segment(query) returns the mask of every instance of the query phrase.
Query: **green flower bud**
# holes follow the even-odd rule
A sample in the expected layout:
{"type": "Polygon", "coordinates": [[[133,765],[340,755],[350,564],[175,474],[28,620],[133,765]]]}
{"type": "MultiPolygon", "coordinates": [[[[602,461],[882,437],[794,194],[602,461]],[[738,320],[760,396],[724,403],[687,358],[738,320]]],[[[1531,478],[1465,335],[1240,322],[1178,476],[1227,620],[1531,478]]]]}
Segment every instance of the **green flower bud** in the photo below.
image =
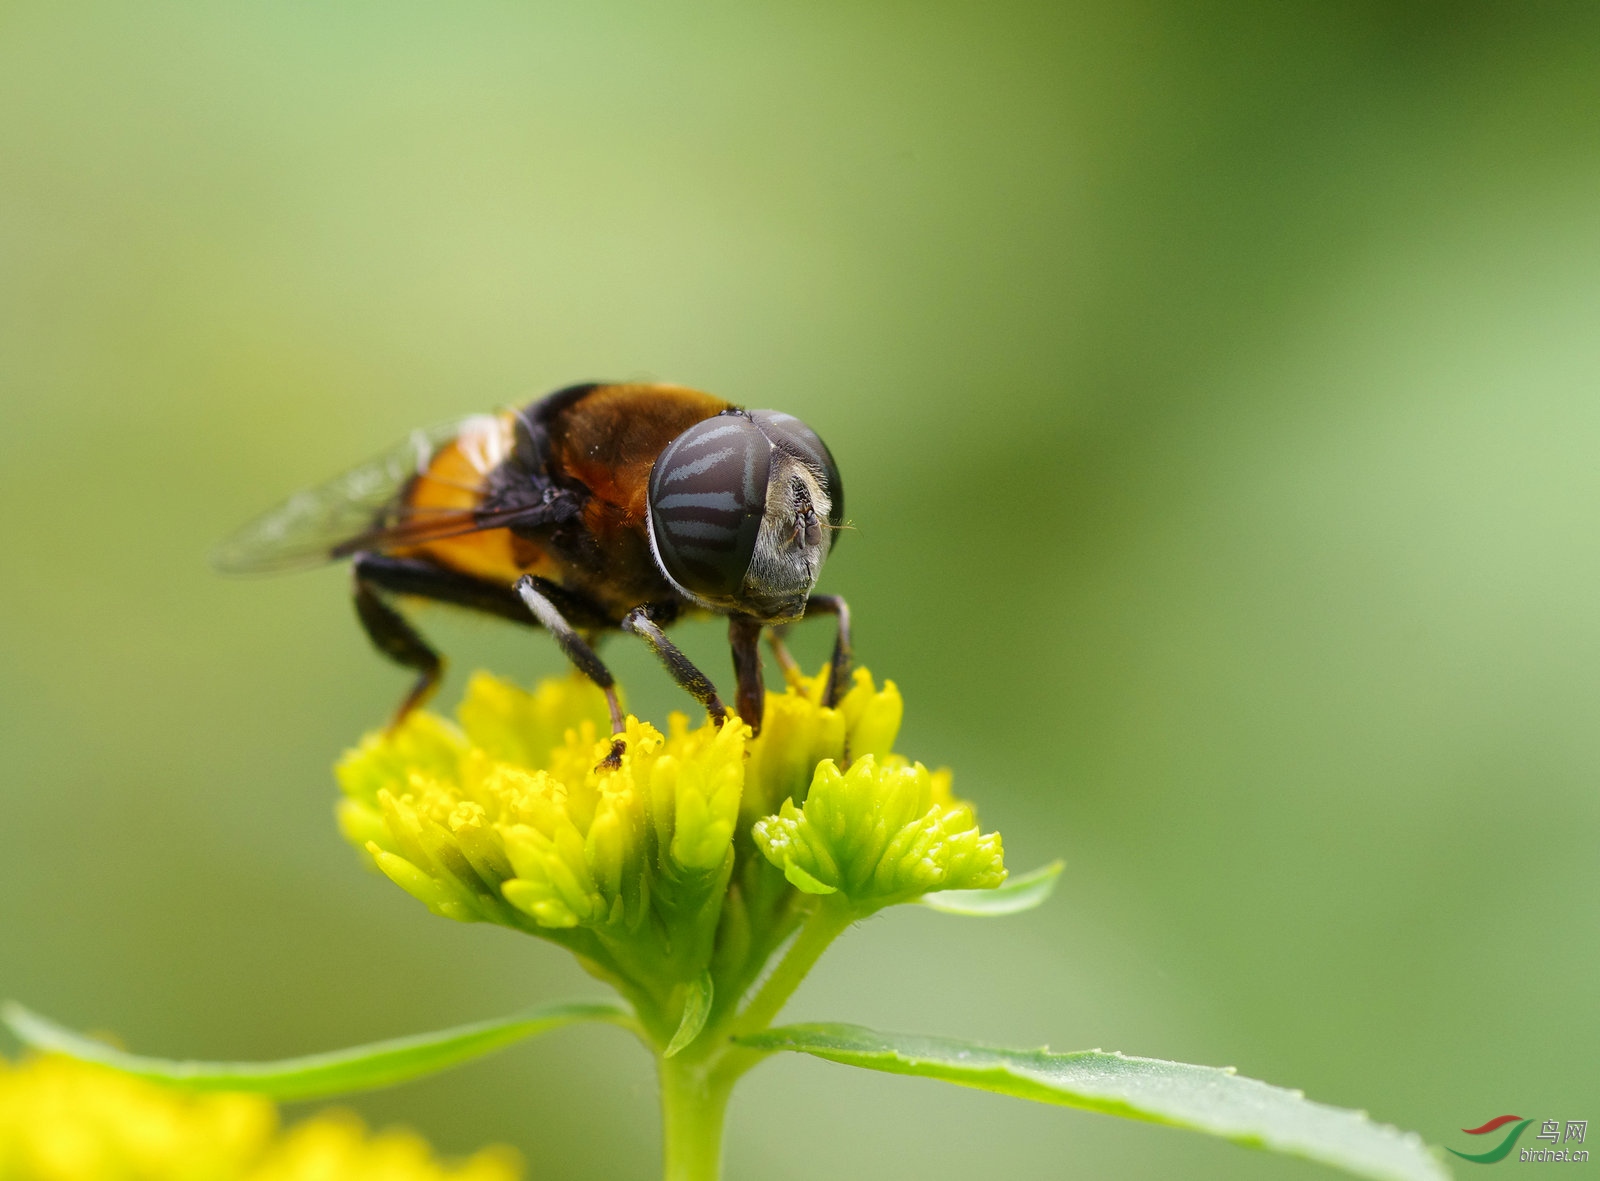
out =
{"type": "Polygon", "coordinates": [[[758,848],[798,890],[813,894],[843,893],[858,910],[870,911],[936,890],[986,888],[1001,884],[1006,879],[999,833],[981,834],[972,807],[949,797],[948,777],[932,775],[920,763],[908,764],[897,755],[880,760],[865,754],[842,773],[831,759],[818,766],[802,806],[787,799],[777,815],[758,820],[752,833],[758,848]]]}

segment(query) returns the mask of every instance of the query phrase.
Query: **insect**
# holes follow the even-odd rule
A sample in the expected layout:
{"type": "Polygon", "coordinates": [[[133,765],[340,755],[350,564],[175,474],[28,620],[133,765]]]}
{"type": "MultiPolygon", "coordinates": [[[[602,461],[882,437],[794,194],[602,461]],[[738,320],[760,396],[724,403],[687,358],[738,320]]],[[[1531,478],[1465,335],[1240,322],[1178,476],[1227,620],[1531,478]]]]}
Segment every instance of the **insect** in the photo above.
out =
{"type": "Polygon", "coordinates": [[[825,700],[836,705],[850,668],[850,615],[843,598],[811,593],[843,519],[843,489],[837,466],[822,440],[798,419],[775,411],[746,410],[707,393],[674,385],[593,383],[559,389],[523,408],[475,416],[432,431],[418,431],[392,451],[320,486],[298,493],[222,543],[213,564],[228,573],[274,572],[350,558],[357,617],[378,651],[418,675],[394,716],[395,724],[428,698],[442,676],[443,659],[401,610],[400,599],[427,598],[548,630],[574,666],[605,691],[615,736],[608,764],[622,754],[623,717],[612,674],[594,651],[600,635],[615,629],[640,637],[719,726],[728,714],[713,684],[662,630],[685,615],[712,613],[728,616],[738,715],[759,731],[765,702],[758,643],[764,629],[780,663],[793,666],[781,640],[785,627],[809,612],[832,614],[838,625],[825,700]]]}

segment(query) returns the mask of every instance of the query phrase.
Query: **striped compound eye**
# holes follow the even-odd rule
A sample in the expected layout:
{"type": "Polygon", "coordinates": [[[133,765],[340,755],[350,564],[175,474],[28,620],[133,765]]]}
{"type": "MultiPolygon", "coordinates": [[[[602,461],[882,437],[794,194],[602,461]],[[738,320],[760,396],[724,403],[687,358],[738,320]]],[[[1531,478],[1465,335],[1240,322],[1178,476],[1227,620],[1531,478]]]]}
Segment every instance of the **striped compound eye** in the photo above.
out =
{"type": "Polygon", "coordinates": [[[703,421],[678,436],[659,456],[651,473],[648,491],[652,546],[665,575],[690,596],[715,603],[737,605],[747,589],[745,585],[761,532],[775,464],[781,473],[795,462],[802,464],[830,496],[829,521],[836,526],[842,518],[842,497],[833,460],[817,436],[794,417],[770,411],[731,411],[703,421]]]}
{"type": "Polygon", "coordinates": [[[750,416],[777,450],[798,460],[810,470],[830,498],[828,524],[837,530],[844,522],[844,492],[839,471],[831,454],[818,435],[800,420],[791,415],[776,411],[759,410],[750,412],[750,416]]]}
{"type": "Polygon", "coordinates": [[[704,420],[677,437],[656,460],[649,482],[650,525],[656,554],[668,576],[690,594],[710,599],[730,599],[738,595],[751,561],[764,513],[771,460],[771,444],[753,421],[742,413],[729,413],[704,420]]]}

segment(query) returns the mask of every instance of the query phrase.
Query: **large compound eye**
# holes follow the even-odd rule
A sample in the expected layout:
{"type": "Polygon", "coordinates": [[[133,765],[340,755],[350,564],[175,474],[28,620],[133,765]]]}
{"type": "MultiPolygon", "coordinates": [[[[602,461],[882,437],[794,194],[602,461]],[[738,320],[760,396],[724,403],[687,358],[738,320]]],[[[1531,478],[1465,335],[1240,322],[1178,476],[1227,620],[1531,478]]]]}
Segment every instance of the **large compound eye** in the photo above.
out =
{"type": "Polygon", "coordinates": [[[746,413],[736,411],[704,420],[677,437],[659,456],[650,475],[648,493],[654,549],[667,575],[683,589],[707,599],[728,599],[738,596],[749,568],[764,515],[772,448],[767,438],[746,413]]]}
{"type": "Polygon", "coordinates": [[[844,523],[844,492],[838,468],[830,452],[818,435],[798,418],[778,411],[758,410],[750,412],[750,416],[775,447],[804,463],[823,485],[830,499],[829,524],[836,529],[844,523]]]}

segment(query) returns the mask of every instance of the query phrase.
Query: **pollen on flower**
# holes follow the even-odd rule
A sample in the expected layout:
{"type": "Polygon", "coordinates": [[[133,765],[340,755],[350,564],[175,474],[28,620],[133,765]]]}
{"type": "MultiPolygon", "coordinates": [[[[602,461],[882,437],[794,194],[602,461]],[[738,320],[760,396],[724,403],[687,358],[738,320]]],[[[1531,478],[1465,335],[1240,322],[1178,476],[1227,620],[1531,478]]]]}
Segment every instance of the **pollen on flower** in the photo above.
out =
{"type": "Polygon", "coordinates": [[[239,1094],[189,1094],[72,1059],[42,1055],[13,1066],[0,1059],[0,1175],[8,1181],[151,1181],[179,1177],[226,1181],[320,1181],[332,1177],[362,1181],[512,1181],[521,1173],[510,1149],[489,1149],[456,1164],[440,1162],[423,1139],[398,1128],[371,1135],[353,1115],[330,1111],[280,1132],[275,1106],[262,1096],[239,1094]]]}
{"type": "Polygon", "coordinates": [[[675,714],[667,736],[630,716],[620,766],[604,766],[611,742],[603,696],[576,677],[545,682],[530,694],[482,673],[472,679],[455,724],[418,712],[392,733],[370,735],[336,768],[345,796],[340,808],[341,827],[348,838],[367,850],[384,873],[439,915],[554,930],[583,926],[616,933],[638,930],[663,902],[663,878],[708,884],[726,876],[744,783],[748,728],[738,723],[692,730],[675,714]]]}

